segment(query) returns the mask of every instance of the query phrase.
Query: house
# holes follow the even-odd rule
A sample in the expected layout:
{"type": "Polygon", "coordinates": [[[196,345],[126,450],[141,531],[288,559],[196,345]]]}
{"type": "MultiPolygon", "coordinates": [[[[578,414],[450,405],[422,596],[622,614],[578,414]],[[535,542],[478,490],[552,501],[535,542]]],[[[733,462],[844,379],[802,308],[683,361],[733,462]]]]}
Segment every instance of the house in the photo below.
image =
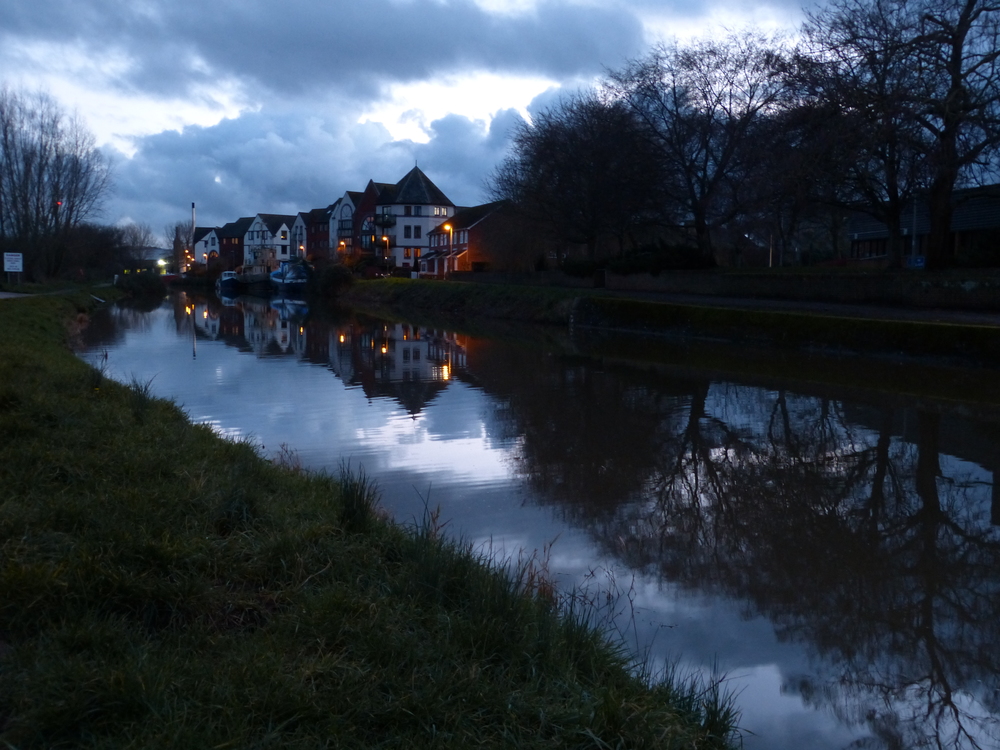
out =
{"type": "Polygon", "coordinates": [[[495,255],[496,240],[500,233],[506,233],[512,219],[503,212],[504,202],[499,201],[472,207],[458,209],[452,218],[431,230],[428,237],[429,251],[421,257],[419,271],[421,276],[442,278],[447,274],[457,271],[485,271],[502,264],[495,255]]]}
{"type": "MultiPolygon", "coordinates": [[[[951,224],[949,259],[960,264],[976,266],[1000,264],[1000,183],[955,191],[951,224]]],[[[887,260],[889,231],[885,224],[865,213],[857,210],[848,217],[848,234],[850,238],[850,257],[852,261],[878,263],[887,260]]],[[[930,218],[925,196],[918,196],[906,204],[902,212],[903,255],[907,265],[921,267],[924,258],[930,227],[930,218]]]]}
{"type": "Polygon", "coordinates": [[[353,256],[354,248],[354,224],[353,219],[363,194],[357,191],[347,191],[343,196],[331,205],[329,215],[329,234],[331,250],[335,250],[337,258],[342,261],[353,256]]]}
{"type": "Polygon", "coordinates": [[[236,221],[228,223],[216,230],[220,245],[219,255],[221,270],[233,270],[244,263],[244,239],[255,217],[242,217],[236,221]]]}
{"type": "Polygon", "coordinates": [[[301,257],[298,248],[292,245],[291,229],[296,219],[295,215],[257,214],[244,236],[244,269],[251,274],[267,274],[279,268],[281,263],[301,257]]]}
{"type": "Polygon", "coordinates": [[[220,244],[219,246],[218,228],[199,227],[195,227],[194,236],[194,262],[206,265],[217,260],[219,256],[220,244]]]}
{"type": "Polygon", "coordinates": [[[292,247],[297,248],[300,256],[305,258],[311,262],[324,261],[330,257],[330,212],[332,206],[324,208],[317,208],[310,211],[298,213],[291,229],[292,233],[292,247]]]}
{"type": "Polygon", "coordinates": [[[391,267],[417,270],[421,255],[427,251],[430,232],[447,221],[455,212],[455,207],[448,197],[416,166],[395,185],[380,194],[376,204],[375,224],[385,232],[380,239],[385,243],[384,256],[391,267]]]}

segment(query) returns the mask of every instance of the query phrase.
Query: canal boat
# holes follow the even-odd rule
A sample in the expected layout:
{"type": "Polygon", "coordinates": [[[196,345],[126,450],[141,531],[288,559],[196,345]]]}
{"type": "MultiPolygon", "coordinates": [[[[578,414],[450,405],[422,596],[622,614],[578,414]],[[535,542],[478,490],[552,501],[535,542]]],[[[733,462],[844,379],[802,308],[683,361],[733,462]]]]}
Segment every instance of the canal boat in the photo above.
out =
{"type": "Polygon", "coordinates": [[[218,296],[234,297],[240,292],[242,284],[239,274],[234,271],[224,271],[216,281],[215,285],[215,289],[218,296]]]}
{"type": "Polygon", "coordinates": [[[307,267],[303,264],[283,262],[279,268],[270,274],[271,285],[277,292],[283,295],[289,294],[294,295],[304,292],[309,277],[307,267]]]}

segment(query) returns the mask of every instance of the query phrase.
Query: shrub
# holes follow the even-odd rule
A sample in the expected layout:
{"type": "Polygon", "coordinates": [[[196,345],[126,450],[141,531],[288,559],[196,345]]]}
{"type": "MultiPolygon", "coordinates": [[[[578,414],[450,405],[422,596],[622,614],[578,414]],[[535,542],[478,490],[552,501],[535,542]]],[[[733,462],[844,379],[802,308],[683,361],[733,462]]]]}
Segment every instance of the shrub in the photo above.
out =
{"type": "Polygon", "coordinates": [[[318,277],[318,292],[321,296],[330,297],[336,297],[352,285],[354,281],[354,275],[344,264],[335,264],[326,267],[318,277]]]}

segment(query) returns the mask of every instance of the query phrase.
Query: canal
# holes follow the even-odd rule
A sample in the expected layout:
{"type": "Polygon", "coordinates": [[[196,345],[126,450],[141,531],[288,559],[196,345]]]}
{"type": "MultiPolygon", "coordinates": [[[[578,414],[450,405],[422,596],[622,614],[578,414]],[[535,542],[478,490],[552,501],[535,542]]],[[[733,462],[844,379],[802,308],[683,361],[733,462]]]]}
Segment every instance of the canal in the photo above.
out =
{"type": "Polygon", "coordinates": [[[653,667],[722,676],[742,712],[745,747],[775,750],[1000,746],[1000,496],[993,479],[1000,465],[1000,407],[988,395],[994,374],[915,363],[816,356],[535,328],[505,329],[476,337],[420,324],[310,314],[304,306],[250,298],[228,301],[177,293],[153,310],[119,306],[95,316],[81,343],[80,356],[122,382],[142,382],[227,438],[251,441],[267,456],[315,471],[362,470],[379,483],[382,507],[400,523],[416,523],[433,512],[446,531],[496,556],[538,555],[562,590],[581,589],[598,607],[598,616],[653,667]]]}

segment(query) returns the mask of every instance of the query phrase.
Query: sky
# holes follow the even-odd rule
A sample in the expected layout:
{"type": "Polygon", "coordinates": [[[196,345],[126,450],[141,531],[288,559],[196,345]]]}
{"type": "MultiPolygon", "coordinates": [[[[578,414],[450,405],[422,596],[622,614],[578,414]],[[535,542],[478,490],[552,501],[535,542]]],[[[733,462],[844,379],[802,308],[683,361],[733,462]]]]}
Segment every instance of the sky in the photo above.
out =
{"type": "Polygon", "coordinates": [[[363,190],[368,181],[398,182],[416,163],[457,206],[487,202],[486,179],[507,152],[511,128],[520,120],[595,82],[605,72],[646,54],[656,42],[711,36],[751,26],[767,32],[793,31],[803,21],[802,0],[762,0],[751,5],[739,0],[282,0],[0,0],[0,86],[51,94],[67,113],[79,116],[113,163],[114,187],[96,220],[109,224],[133,221],[148,224],[160,242],[165,225],[190,218],[190,203],[196,203],[198,226],[215,226],[258,213],[294,213],[330,205],[348,190],[363,190]]]}

